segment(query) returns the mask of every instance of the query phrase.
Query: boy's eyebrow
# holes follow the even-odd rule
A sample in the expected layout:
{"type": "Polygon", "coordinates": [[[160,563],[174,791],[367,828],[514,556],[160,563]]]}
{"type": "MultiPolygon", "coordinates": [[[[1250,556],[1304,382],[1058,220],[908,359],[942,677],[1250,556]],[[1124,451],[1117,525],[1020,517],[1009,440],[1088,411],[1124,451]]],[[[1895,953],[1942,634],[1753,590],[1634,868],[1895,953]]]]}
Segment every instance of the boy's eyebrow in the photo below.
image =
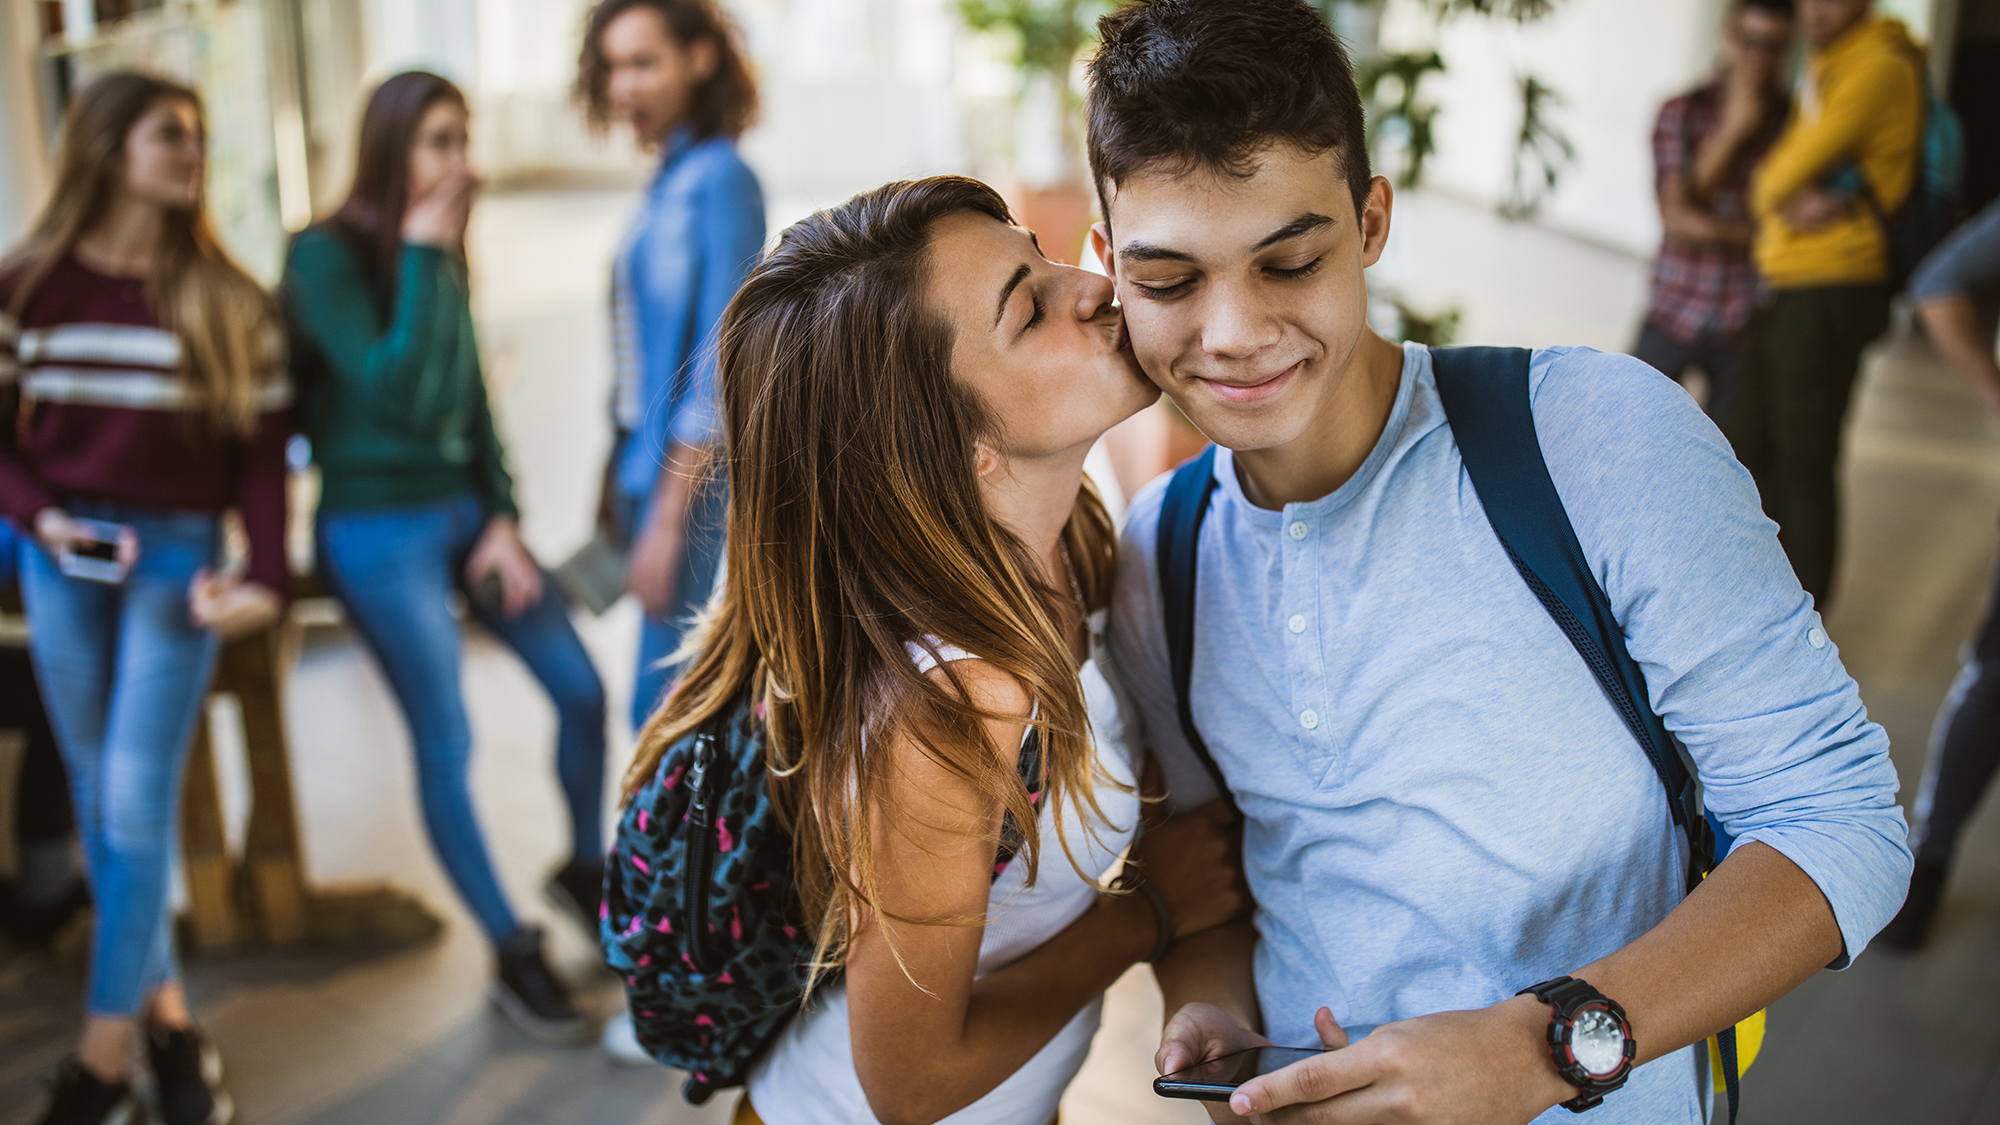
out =
{"type": "Polygon", "coordinates": [[[1021,282],[1029,276],[1030,268],[1026,265],[1021,265],[1016,269],[1002,288],[997,305],[994,326],[997,328],[1004,316],[1011,295],[1021,282]]]}
{"type": "Polygon", "coordinates": [[[1253,251],[1260,251],[1280,242],[1321,230],[1332,225],[1334,221],[1331,217],[1317,213],[1305,213],[1269,234],[1253,247],[1253,251]]]}
{"type": "Polygon", "coordinates": [[[1130,262],[1171,261],[1194,262],[1193,256],[1184,252],[1143,242],[1133,241],[1119,249],[1117,256],[1122,260],[1130,262]]]}
{"type": "MultiPolygon", "coordinates": [[[[1252,248],[1252,252],[1261,251],[1281,242],[1315,232],[1332,225],[1336,221],[1327,215],[1316,213],[1306,213],[1285,224],[1263,238],[1252,248]]],[[[1194,262],[1194,257],[1186,252],[1139,241],[1129,242],[1117,252],[1121,261],[1138,262],[1165,261],[1194,262]]]]}

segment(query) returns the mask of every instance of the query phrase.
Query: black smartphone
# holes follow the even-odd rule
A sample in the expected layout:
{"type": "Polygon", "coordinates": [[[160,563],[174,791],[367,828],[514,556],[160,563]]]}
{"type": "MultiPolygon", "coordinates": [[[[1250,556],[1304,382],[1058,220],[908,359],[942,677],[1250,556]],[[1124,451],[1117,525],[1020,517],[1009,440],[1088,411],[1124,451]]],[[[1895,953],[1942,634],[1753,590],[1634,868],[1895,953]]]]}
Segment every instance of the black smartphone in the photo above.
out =
{"type": "Polygon", "coordinates": [[[1324,1049],[1263,1046],[1230,1054],[1154,1079],[1153,1088],[1158,1096],[1220,1102],[1226,1101],[1238,1087],[1256,1077],[1274,1072],[1299,1061],[1325,1053],[1324,1049]]]}

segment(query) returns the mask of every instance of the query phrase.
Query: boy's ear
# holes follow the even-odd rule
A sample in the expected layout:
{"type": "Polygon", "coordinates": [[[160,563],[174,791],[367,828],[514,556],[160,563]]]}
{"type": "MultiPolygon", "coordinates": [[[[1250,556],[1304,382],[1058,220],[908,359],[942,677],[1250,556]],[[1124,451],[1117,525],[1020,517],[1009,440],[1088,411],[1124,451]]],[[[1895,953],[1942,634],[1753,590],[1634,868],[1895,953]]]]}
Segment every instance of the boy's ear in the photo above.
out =
{"type": "Polygon", "coordinates": [[[1117,277],[1115,256],[1107,223],[1100,221],[1091,225],[1089,242],[1092,250],[1097,256],[1103,267],[1105,275],[1116,281],[1117,277]]]}
{"type": "Polygon", "coordinates": [[[1393,206],[1393,187],[1388,179],[1377,175],[1372,179],[1360,218],[1363,241],[1362,258],[1364,268],[1374,266],[1387,246],[1393,206]]]}

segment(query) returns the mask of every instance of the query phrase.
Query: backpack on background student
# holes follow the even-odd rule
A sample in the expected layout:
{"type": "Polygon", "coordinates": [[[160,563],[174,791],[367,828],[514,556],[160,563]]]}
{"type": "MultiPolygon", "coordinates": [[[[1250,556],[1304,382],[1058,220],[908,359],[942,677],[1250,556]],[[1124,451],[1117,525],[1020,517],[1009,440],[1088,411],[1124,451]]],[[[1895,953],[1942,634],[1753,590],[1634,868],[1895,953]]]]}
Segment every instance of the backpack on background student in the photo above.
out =
{"type": "MultiPolygon", "coordinates": [[[[1430,351],[1438,392],[1470,479],[1502,546],[1528,586],[1573,645],[1649,759],[1664,788],[1673,822],[1684,830],[1690,846],[1689,891],[1726,855],[1732,840],[1702,807],[1698,774],[1651,705],[1642,670],[1628,652],[1620,624],[1581,547],[1545,463],[1534,426],[1529,383],[1531,351],[1517,348],[1434,348],[1430,351]]],[[[1228,788],[1191,716],[1191,687],[1199,536],[1215,486],[1214,445],[1176,469],[1164,495],[1159,517],[1159,576],[1164,602],[1164,624],[1180,725],[1188,743],[1228,800],[1228,788]]],[[[1753,1061],[1763,1039],[1765,1014],[1762,1010],[1708,1041],[1718,1089],[1726,1095],[1732,1125],[1739,1105],[1739,1073],[1753,1061]]]]}
{"type": "Polygon", "coordinates": [[[1909,193],[1893,214],[1884,208],[1858,166],[1850,160],[1839,165],[1825,183],[1827,190],[1857,197],[1882,228],[1888,245],[1891,289],[1903,291],[1918,264],[1947,237],[1960,220],[1966,159],[1964,128],[1953,106],[1938,93],[1922,56],[1909,56],[1923,83],[1923,116],[1917,153],[1917,164],[1909,193]]]}

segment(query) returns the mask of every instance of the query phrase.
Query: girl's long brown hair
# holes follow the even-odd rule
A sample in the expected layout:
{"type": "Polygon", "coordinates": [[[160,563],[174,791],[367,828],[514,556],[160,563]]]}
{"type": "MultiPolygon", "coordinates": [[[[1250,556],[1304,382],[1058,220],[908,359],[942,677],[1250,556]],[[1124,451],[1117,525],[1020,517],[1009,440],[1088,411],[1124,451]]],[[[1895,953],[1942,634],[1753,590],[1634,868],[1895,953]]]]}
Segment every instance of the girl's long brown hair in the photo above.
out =
{"type": "MultiPolygon", "coordinates": [[[[977,180],[945,176],[885,185],[791,226],[743,286],[723,319],[718,360],[730,490],[726,581],[694,638],[684,677],[645,730],[625,787],[628,795],[655,770],[668,746],[732,704],[747,683],[765,707],[773,788],[795,836],[797,884],[816,940],[815,975],[842,964],[853,921],[881,904],[873,857],[875,824],[895,822],[888,800],[888,749],[899,736],[918,739],[930,757],[970,782],[1022,825],[1036,824],[1037,812],[1016,766],[1018,747],[993,745],[984,720],[999,718],[974,706],[947,662],[944,684],[918,673],[903,645],[931,639],[963,648],[1013,676],[1036,704],[1045,770],[1040,815],[1060,817],[1066,800],[1082,800],[1095,812],[1095,767],[1083,694],[1059,620],[1071,591],[1051,589],[1025,546],[986,510],[976,478],[975,441],[996,435],[975,393],[951,375],[952,328],[923,297],[932,270],[931,231],[940,217],[968,211],[1011,222],[1001,197],[977,180]]],[[[1114,568],[1115,535],[1105,508],[1086,482],[1063,534],[1087,605],[1105,605],[1114,568]]],[[[1036,832],[1028,831],[1021,857],[1032,881],[1039,858],[1036,832]]]]}
{"type": "MultiPolygon", "coordinates": [[[[260,389],[280,371],[274,303],[264,289],[233,261],[218,241],[203,200],[189,208],[168,210],[146,289],[163,328],[174,333],[182,343],[180,373],[190,393],[191,410],[216,434],[247,436],[257,427],[260,389]]],[[[201,100],[194,90],[163,78],[119,70],[105,74],[88,85],[70,105],[63,124],[54,189],[26,239],[0,262],[0,275],[16,279],[8,313],[18,318],[47,274],[104,216],[117,190],[127,138],[140,119],[162,101],[186,101],[201,117],[201,100]]]]}
{"type": "Polygon", "coordinates": [[[449,103],[468,108],[462,91],[447,79],[426,71],[407,71],[384,80],[370,95],[361,123],[353,181],[347,197],[328,222],[360,252],[365,273],[379,305],[392,301],[398,257],[402,248],[402,224],[408,208],[411,154],[422,119],[434,104],[449,103]]]}

